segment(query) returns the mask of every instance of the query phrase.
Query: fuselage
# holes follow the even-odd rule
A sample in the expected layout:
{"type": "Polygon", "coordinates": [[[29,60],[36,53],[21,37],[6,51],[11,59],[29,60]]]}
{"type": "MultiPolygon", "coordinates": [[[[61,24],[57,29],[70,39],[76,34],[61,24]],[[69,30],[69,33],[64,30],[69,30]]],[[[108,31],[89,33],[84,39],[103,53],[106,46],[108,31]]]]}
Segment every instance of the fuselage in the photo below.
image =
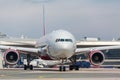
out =
{"type": "Polygon", "coordinates": [[[50,58],[55,59],[60,59],[67,58],[71,57],[74,53],[75,47],[76,49],[75,43],[76,41],[74,37],[70,32],[63,30],[58,30],[54,31],[51,33],[42,37],[43,38],[39,38],[41,39],[37,42],[36,47],[41,48],[45,46],[49,47],[48,48],[48,53],[47,53],[50,58]]]}

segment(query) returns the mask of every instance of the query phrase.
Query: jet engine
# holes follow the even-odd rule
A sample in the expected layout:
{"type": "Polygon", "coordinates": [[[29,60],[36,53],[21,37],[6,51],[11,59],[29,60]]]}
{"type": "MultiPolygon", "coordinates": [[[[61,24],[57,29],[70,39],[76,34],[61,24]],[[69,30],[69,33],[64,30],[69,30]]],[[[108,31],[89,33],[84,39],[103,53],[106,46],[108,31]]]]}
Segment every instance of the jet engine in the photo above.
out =
{"type": "Polygon", "coordinates": [[[19,58],[19,54],[18,51],[11,49],[9,49],[5,51],[4,54],[4,59],[7,64],[12,65],[17,64],[18,61],[20,57],[19,58]]]}
{"type": "Polygon", "coordinates": [[[104,63],[105,57],[103,53],[103,52],[96,50],[98,51],[91,51],[89,55],[89,60],[92,65],[98,66],[104,63]]]}

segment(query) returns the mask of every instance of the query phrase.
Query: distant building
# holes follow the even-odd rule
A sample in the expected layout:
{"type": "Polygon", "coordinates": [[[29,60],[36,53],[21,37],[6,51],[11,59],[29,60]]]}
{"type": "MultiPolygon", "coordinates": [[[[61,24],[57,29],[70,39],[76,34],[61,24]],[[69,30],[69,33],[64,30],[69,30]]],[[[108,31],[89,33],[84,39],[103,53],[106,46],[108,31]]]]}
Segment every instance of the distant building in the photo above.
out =
{"type": "Polygon", "coordinates": [[[7,35],[3,33],[0,32],[0,38],[7,38],[7,35]]]}
{"type": "Polygon", "coordinates": [[[100,41],[101,39],[100,38],[96,38],[88,37],[84,37],[83,41],[100,41]]]}

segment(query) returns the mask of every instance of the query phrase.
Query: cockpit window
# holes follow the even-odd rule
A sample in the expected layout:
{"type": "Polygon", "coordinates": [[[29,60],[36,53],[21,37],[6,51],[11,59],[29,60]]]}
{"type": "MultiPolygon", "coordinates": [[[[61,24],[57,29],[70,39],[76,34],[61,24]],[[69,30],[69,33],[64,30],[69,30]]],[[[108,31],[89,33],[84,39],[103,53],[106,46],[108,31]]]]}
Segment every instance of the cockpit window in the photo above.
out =
{"type": "Polygon", "coordinates": [[[72,39],[56,39],[56,42],[73,42],[72,39]]]}
{"type": "Polygon", "coordinates": [[[65,39],[66,42],[72,42],[72,39],[65,39]]]}

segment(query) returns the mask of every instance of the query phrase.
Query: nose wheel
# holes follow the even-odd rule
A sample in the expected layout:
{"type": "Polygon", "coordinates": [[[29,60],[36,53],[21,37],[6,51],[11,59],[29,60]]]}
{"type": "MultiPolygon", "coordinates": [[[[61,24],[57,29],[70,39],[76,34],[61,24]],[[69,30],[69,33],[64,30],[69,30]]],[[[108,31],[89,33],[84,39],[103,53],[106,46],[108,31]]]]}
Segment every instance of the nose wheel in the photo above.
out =
{"type": "Polygon", "coordinates": [[[62,63],[59,67],[59,71],[66,71],[66,66],[64,66],[64,62],[68,59],[62,59],[62,63]]]}
{"type": "Polygon", "coordinates": [[[59,71],[66,71],[66,67],[64,66],[59,66],[59,71]]]}

